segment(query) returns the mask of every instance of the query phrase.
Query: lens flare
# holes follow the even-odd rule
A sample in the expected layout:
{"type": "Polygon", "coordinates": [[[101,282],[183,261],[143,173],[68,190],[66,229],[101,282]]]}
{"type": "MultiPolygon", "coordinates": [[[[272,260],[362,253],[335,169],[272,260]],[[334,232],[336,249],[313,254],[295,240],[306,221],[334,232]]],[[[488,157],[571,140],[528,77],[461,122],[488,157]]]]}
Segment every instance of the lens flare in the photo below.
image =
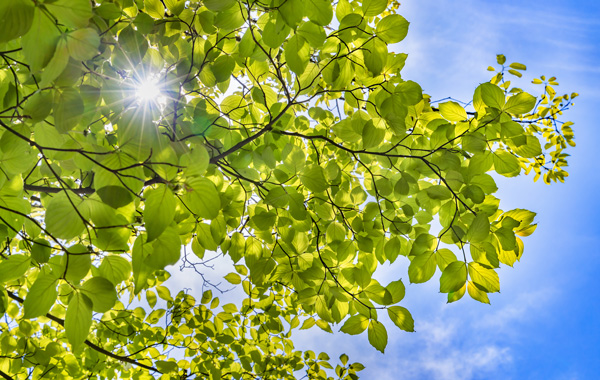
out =
{"type": "Polygon", "coordinates": [[[135,91],[136,97],[140,102],[147,102],[164,103],[164,95],[162,94],[158,79],[154,77],[149,77],[140,82],[137,86],[135,91]]]}

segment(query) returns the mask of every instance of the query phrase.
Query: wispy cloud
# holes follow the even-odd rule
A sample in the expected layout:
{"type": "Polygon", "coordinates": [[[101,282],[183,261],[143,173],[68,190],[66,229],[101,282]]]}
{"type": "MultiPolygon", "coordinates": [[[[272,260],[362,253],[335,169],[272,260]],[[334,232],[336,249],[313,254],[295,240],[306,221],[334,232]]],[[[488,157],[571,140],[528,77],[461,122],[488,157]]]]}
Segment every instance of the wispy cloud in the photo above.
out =
{"type": "Polygon", "coordinates": [[[468,380],[485,378],[490,379],[508,379],[518,354],[514,345],[521,340],[526,333],[527,325],[539,319],[543,311],[556,293],[553,289],[544,289],[528,293],[523,293],[495,308],[475,307],[466,300],[454,305],[447,305],[425,312],[436,317],[426,318],[415,313],[417,332],[413,335],[415,339],[407,338],[406,334],[393,330],[390,335],[391,346],[385,357],[362,356],[371,363],[368,378],[375,377],[381,379],[396,379],[400,377],[407,380],[426,379],[446,380],[459,379],[468,380]]]}

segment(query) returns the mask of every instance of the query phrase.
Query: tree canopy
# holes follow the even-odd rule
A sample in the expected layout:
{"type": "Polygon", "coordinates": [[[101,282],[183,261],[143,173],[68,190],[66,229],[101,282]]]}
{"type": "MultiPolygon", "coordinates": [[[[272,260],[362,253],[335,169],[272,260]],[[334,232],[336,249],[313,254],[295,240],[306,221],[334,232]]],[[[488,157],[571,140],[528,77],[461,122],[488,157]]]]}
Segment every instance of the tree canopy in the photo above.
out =
{"type": "Polygon", "coordinates": [[[495,178],[531,173],[547,183],[565,180],[568,146],[574,146],[571,123],[558,120],[577,94],[556,95],[556,78],[534,78],[541,93],[536,97],[511,84],[527,68],[499,54],[491,81],[478,85],[468,105],[452,100],[433,102],[416,82],[401,77],[407,54],[392,52],[408,33],[409,22],[399,14],[396,0],[13,0],[0,2],[0,339],[0,377],[7,379],[43,378],[290,379],[298,377],[356,379],[363,366],[344,355],[332,361],[327,354],[295,350],[291,336],[299,330],[314,328],[354,335],[365,333],[374,349],[385,351],[388,328],[414,331],[413,317],[403,305],[406,283],[425,283],[439,271],[439,290],[453,303],[465,295],[488,304],[488,293],[500,292],[498,267],[514,265],[524,252],[521,238],[535,231],[534,213],[525,209],[501,210],[495,178]],[[218,295],[229,286],[216,285],[205,277],[208,264],[234,262],[224,280],[243,289],[244,299],[221,305],[218,295]],[[174,274],[204,290],[200,299],[164,284],[174,274]],[[376,271],[381,265],[409,263],[393,282],[381,283],[376,271]]]}

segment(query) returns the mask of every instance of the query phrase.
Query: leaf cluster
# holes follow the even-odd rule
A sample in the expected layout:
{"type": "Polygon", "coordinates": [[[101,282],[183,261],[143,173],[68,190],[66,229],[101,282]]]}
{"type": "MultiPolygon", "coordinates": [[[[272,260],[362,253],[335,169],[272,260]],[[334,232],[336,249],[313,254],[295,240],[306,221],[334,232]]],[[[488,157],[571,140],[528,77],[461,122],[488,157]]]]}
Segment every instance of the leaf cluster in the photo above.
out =
{"type": "Polygon", "coordinates": [[[398,2],[385,0],[161,0],[13,0],[0,2],[0,287],[0,376],[10,379],[52,377],[64,379],[101,378],[275,378],[356,379],[363,366],[342,355],[336,365],[327,354],[295,350],[291,334],[314,326],[331,333],[335,328],[352,335],[366,333],[372,346],[383,352],[388,342],[387,328],[393,324],[403,331],[415,331],[413,318],[404,304],[405,283],[427,283],[439,272],[440,291],[453,303],[467,294],[477,301],[489,303],[488,293],[500,292],[498,267],[514,265],[524,252],[521,238],[535,231],[534,212],[522,209],[501,211],[495,178],[533,172],[547,182],[565,180],[568,146],[574,146],[571,123],[558,120],[577,94],[556,96],[556,78],[541,77],[532,82],[545,86],[539,98],[511,86],[505,74],[520,76],[525,66],[498,56],[499,72],[475,89],[470,109],[455,101],[433,102],[418,84],[400,76],[407,54],[393,53],[389,46],[405,39],[410,23],[397,12],[398,2]],[[225,289],[205,276],[212,264],[226,267],[232,261],[234,269],[223,279],[244,290],[244,299],[223,305],[213,293],[225,289]],[[205,290],[200,300],[165,283],[179,264],[184,277],[205,290]],[[375,274],[378,266],[404,262],[409,270],[387,283],[375,274]],[[145,102],[135,93],[150,80],[160,87],[160,98],[145,102]]]}

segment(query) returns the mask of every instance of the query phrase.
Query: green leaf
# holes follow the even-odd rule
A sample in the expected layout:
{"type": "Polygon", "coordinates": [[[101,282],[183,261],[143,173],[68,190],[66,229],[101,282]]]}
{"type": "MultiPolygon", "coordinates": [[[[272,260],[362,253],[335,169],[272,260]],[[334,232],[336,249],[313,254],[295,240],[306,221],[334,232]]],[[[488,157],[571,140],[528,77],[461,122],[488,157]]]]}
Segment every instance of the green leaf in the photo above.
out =
{"type": "Polygon", "coordinates": [[[64,325],[67,338],[74,351],[87,339],[92,323],[92,302],[86,295],[76,292],[71,299],[67,308],[64,325]]]}
{"type": "Polygon", "coordinates": [[[350,317],[346,321],[340,330],[346,334],[355,335],[359,334],[366,330],[369,326],[369,319],[365,316],[361,314],[357,314],[350,317]]]}
{"type": "Polygon", "coordinates": [[[383,12],[387,8],[388,0],[365,0],[362,2],[362,6],[363,14],[367,17],[371,17],[376,16],[383,12]]]}
{"type": "Polygon", "coordinates": [[[412,283],[423,283],[427,281],[432,277],[436,270],[436,258],[433,252],[428,252],[414,257],[409,266],[408,272],[410,281],[412,283]]]}
{"type": "Polygon", "coordinates": [[[98,195],[104,203],[113,208],[117,209],[125,206],[129,204],[133,201],[133,195],[130,190],[122,186],[104,186],[96,189],[98,195]]]}
{"type": "Polygon", "coordinates": [[[386,133],[386,129],[384,128],[383,123],[379,123],[375,124],[371,118],[365,125],[362,131],[363,149],[370,149],[378,146],[383,142],[386,133]]]}
{"type": "Polygon", "coordinates": [[[325,178],[324,172],[322,167],[316,165],[312,165],[304,168],[298,176],[303,185],[312,192],[317,193],[322,192],[329,188],[329,184],[327,182],[325,178]]]}
{"type": "Polygon", "coordinates": [[[448,264],[442,273],[440,280],[440,292],[444,293],[448,293],[457,291],[464,285],[467,280],[467,269],[465,263],[462,261],[455,261],[455,262],[448,264]]]}
{"type": "Polygon", "coordinates": [[[467,287],[468,294],[475,300],[476,300],[482,303],[490,304],[490,302],[487,294],[484,292],[480,290],[470,281],[469,280],[467,287]]]}
{"type": "Polygon", "coordinates": [[[507,177],[512,177],[516,176],[520,174],[521,168],[518,158],[511,154],[503,150],[497,150],[493,155],[494,170],[499,174],[503,175],[507,177]]]}
{"type": "Polygon", "coordinates": [[[12,0],[8,1],[2,1],[0,4],[0,43],[5,43],[21,36],[28,32],[32,24],[34,17],[34,5],[31,1],[23,0],[12,0]]]}
{"type": "Polygon", "coordinates": [[[72,193],[68,195],[66,192],[60,192],[54,196],[48,204],[46,209],[45,220],[46,227],[50,234],[57,238],[69,240],[79,235],[85,228],[84,224],[78,211],[82,201],[78,196],[72,193]]]}
{"type": "Polygon", "coordinates": [[[443,272],[446,267],[451,263],[457,260],[456,255],[450,250],[446,248],[442,248],[435,252],[436,258],[436,262],[440,270],[443,272]]]}
{"type": "Polygon", "coordinates": [[[31,261],[29,256],[18,254],[14,254],[7,257],[9,258],[0,261],[0,283],[4,283],[12,281],[21,277],[26,273],[30,266],[31,261]]]}
{"type": "Polygon", "coordinates": [[[187,180],[186,185],[186,193],[183,198],[185,204],[192,212],[200,217],[207,219],[213,219],[217,217],[221,208],[221,204],[219,194],[213,182],[205,178],[192,178],[187,180]]]}
{"type": "MultiPolygon", "coordinates": [[[[156,361],[156,366],[159,371],[164,374],[172,372],[177,372],[178,366],[176,362],[170,361],[158,360],[160,361],[156,361]]],[[[212,380],[212,376],[211,379],[212,380]]]]}
{"type": "Polygon", "coordinates": [[[447,299],[448,299],[447,303],[452,303],[457,301],[461,299],[464,295],[467,289],[467,285],[466,283],[457,291],[448,293],[447,299]]]}
{"type": "Polygon", "coordinates": [[[516,230],[518,231],[527,227],[531,225],[534,220],[536,213],[528,210],[522,209],[516,209],[505,212],[503,215],[505,217],[509,217],[519,222],[520,223],[516,230]]]}
{"type": "Polygon", "coordinates": [[[414,332],[414,321],[411,314],[406,308],[399,306],[392,306],[387,309],[388,315],[392,322],[401,329],[408,332],[414,332]]]}
{"type": "Polygon", "coordinates": [[[188,153],[182,156],[180,160],[180,165],[184,167],[183,171],[186,177],[199,176],[203,176],[207,169],[209,164],[209,156],[207,151],[205,147],[201,145],[200,146],[196,146],[188,153]]]}
{"type": "Polygon", "coordinates": [[[121,15],[122,13],[120,8],[116,5],[112,3],[103,2],[100,6],[95,8],[94,12],[99,15],[103,18],[110,20],[118,19],[121,15]]]}
{"type": "Polygon", "coordinates": [[[117,285],[129,278],[131,271],[131,263],[127,260],[117,255],[111,255],[109,256],[105,256],[102,260],[102,262],[99,268],[99,274],[103,277],[110,281],[113,285],[117,285]]]}
{"type": "Polygon", "coordinates": [[[236,29],[240,27],[244,24],[245,20],[245,16],[242,12],[240,6],[234,6],[225,10],[218,12],[215,18],[214,22],[214,26],[225,32],[230,31],[236,29]]]}
{"type": "Polygon", "coordinates": [[[203,5],[210,10],[214,12],[217,12],[225,10],[233,6],[236,2],[236,0],[204,0],[203,5]]]}
{"type": "Polygon", "coordinates": [[[0,317],[4,316],[8,308],[8,295],[5,289],[3,288],[1,289],[0,290],[0,317]]]}
{"type": "Polygon", "coordinates": [[[505,98],[504,91],[494,84],[487,82],[489,83],[484,83],[479,86],[478,89],[480,92],[482,100],[488,107],[496,108],[497,109],[502,110],[505,104],[505,98]]]}
{"type": "Polygon", "coordinates": [[[479,212],[469,227],[466,238],[468,241],[476,243],[484,240],[488,237],[490,229],[490,225],[488,217],[483,213],[479,212]]]}
{"type": "Polygon", "coordinates": [[[310,50],[309,46],[304,38],[296,34],[289,39],[285,46],[284,53],[287,64],[290,68],[295,74],[300,75],[304,72],[308,64],[309,60],[309,56],[310,50]]]}
{"type": "Polygon", "coordinates": [[[204,249],[212,251],[217,251],[218,245],[213,238],[210,230],[210,226],[204,223],[199,223],[196,227],[196,238],[200,244],[204,249]]]}
{"type": "Polygon", "coordinates": [[[236,285],[241,283],[241,277],[236,273],[230,273],[225,276],[223,278],[232,284],[236,285]]]}
{"type": "Polygon", "coordinates": [[[175,215],[176,199],[171,190],[165,184],[159,184],[155,189],[147,188],[144,192],[145,201],[144,214],[145,227],[148,235],[147,241],[150,242],[159,236],[172,222],[175,215]]]}
{"type": "Polygon", "coordinates": [[[406,105],[415,105],[419,103],[423,98],[422,90],[421,86],[417,83],[409,80],[398,84],[394,90],[394,94],[393,98],[400,100],[401,104],[406,105]]]}
{"type": "Polygon", "coordinates": [[[159,0],[145,0],[144,4],[145,6],[144,10],[147,14],[156,19],[161,19],[164,17],[165,9],[161,1],[159,0]]]}
{"type": "Polygon", "coordinates": [[[153,252],[152,244],[145,244],[146,235],[139,235],[136,239],[132,249],[132,258],[131,262],[133,274],[134,288],[134,294],[139,294],[139,292],[147,286],[147,280],[149,275],[153,270],[148,263],[147,259],[153,252]]]}
{"type": "Polygon", "coordinates": [[[81,293],[89,298],[92,303],[92,310],[97,312],[104,313],[111,309],[115,304],[117,300],[117,294],[114,285],[107,279],[100,277],[94,277],[84,282],[80,289],[81,293]]]}
{"type": "Polygon", "coordinates": [[[307,4],[305,8],[305,11],[309,19],[316,24],[322,26],[326,26],[330,24],[333,18],[333,12],[332,3],[327,0],[307,0],[307,4]]]}
{"type": "Polygon", "coordinates": [[[24,309],[24,313],[23,318],[30,319],[42,316],[48,313],[55,302],[58,294],[57,290],[58,278],[49,274],[40,274],[31,287],[28,292],[23,305],[24,309]]]}
{"type": "Polygon", "coordinates": [[[387,46],[384,42],[377,38],[373,38],[364,44],[364,48],[363,52],[364,56],[364,61],[367,68],[373,76],[379,75],[383,70],[387,62],[388,54],[387,46]]]}
{"type": "Polygon", "coordinates": [[[98,49],[100,45],[100,37],[96,31],[96,30],[89,28],[79,29],[72,32],[67,35],[67,48],[70,54],[73,59],[82,61],[91,59],[98,53],[98,49]]]}
{"type": "Polygon", "coordinates": [[[371,345],[379,351],[384,353],[388,340],[387,332],[384,325],[376,320],[372,319],[370,322],[368,328],[368,339],[371,345]]]}
{"type": "Polygon", "coordinates": [[[525,114],[531,111],[534,107],[536,103],[536,98],[533,96],[525,92],[521,92],[521,93],[511,96],[506,103],[503,110],[511,114],[518,115],[525,114]]]}
{"type": "Polygon", "coordinates": [[[504,251],[511,251],[515,249],[516,245],[516,240],[514,232],[510,229],[503,227],[494,231],[494,235],[498,238],[504,251]]]}
{"type": "Polygon", "coordinates": [[[164,2],[170,12],[174,15],[180,15],[185,8],[185,4],[186,0],[165,0],[164,2]]]}
{"type": "Polygon", "coordinates": [[[39,122],[45,119],[49,115],[52,110],[53,102],[53,97],[51,91],[38,91],[31,96],[26,102],[23,110],[24,114],[29,116],[32,122],[39,122]]]}
{"type": "MultiPolygon", "coordinates": [[[[136,30],[130,25],[120,31],[118,38],[118,42],[120,49],[116,49],[115,59],[113,63],[114,64],[119,67],[129,69],[139,64],[145,56],[148,50],[148,42],[143,34],[138,30],[136,30]]],[[[149,18],[149,22],[153,19],[149,18]]]]}
{"type": "Polygon", "coordinates": [[[278,10],[281,16],[285,22],[288,26],[294,29],[298,26],[302,19],[305,14],[305,5],[304,0],[280,0],[279,3],[278,10]]]}
{"type": "Polygon", "coordinates": [[[514,62],[516,63],[512,63],[508,66],[510,67],[517,70],[526,70],[526,65],[520,63],[514,62]]]}
{"type": "Polygon", "coordinates": [[[486,292],[500,292],[500,286],[498,274],[492,269],[486,267],[479,263],[475,262],[471,262],[468,266],[468,271],[472,282],[480,288],[486,292]]]}
{"type": "MultiPolygon", "coordinates": [[[[54,55],[59,36],[61,35],[59,30],[54,23],[51,18],[44,14],[40,7],[36,7],[35,10],[32,25],[28,33],[23,36],[21,41],[23,49],[23,54],[26,60],[29,64],[32,72],[37,72],[46,66],[54,55]]],[[[4,35],[1,31],[0,35],[4,35]]]]}
{"type": "Polygon", "coordinates": [[[55,128],[61,133],[66,133],[75,127],[79,122],[84,111],[84,105],[83,100],[79,92],[73,89],[65,89],[59,96],[56,102],[54,110],[55,128]]]}
{"type": "Polygon", "coordinates": [[[167,227],[158,238],[151,243],[145,243],[152,245],[152,250],[146,259],[145,264],[154,269],[164,269],[166,266],[176,264],[181,255],[181,242],[178,232],[172,227],[167,227]]]}
{"type": "Polygon", "coordinates": [[[67,42],[64,38],[60,38],[58,42],[55,50],[51,58],[43,72],[42,72],[40,84],[41,87],[45,87],[52,83],[53,81],[61,75],[66,68],[69,62],[69,54],[67,46],[67,42]]]}
{"type": "Polygon", "coordinates": [[[442,200],[449,199],[453,197],[452,193],[446,186],[442,185],[435,185],[428,187],[426,190],[428,196],[432,199],[438,200],[442,200]]]}
{"type": "Polygon", "coordinates": [[[385,17],[377,23],[376,29],[376,33],[378,37],[384,40],[387,44],[397,43],[403,40],[407,35],[410,23],[403,17],[397,14],[393,14],[385,17]]]}
{"type": "Polygon", "coordinates": [[[39,238],[35,238],[32,245],[31,252],[31,257],[39,263],[47,263],[51,255],[51,245],[47,240],[39,238]]]}
{"type": "Polygon", "coordinates": [[[534,158],[539,156],[543,153],[541,145],[539,140],[536,136],[526,135],[525,138],[525,143],[518,146],[511,146],[514,152],[520,156],[526,158],[534,158]]]}
{"type": "Polygon", "coordinates": [[[235,60],[227,55],[220,55],[214,62],[211,67],[212,72],[214,75],[217,83],[221,83],[226,81],[230,78],[235,67],[235,60]]]}
{"type": "Polygon", "coordinates": [[[391,302],[393,304],[400,302],[404,297],[405,295],[405,287],[402,281],[398,280],[399,281],[394,281],[390,283],[386,286],[387,291],[388,290],[392,297],[391,302]]]}
{"type": "Polygon", "coordinates": [[[325,31],[323,27],[313,22],[309,21],[303,23],[296,32],[298,36],[303,37],[309,44],[312,48],[318,49],[322,47],[327,37],[325,31]]]}
{"type": "MultiPolygon", "coordinates": [[[[77,244],[69,247],[67,254],[62,256],[62,263],[66,269],[64,275],[65,279],[73,283],[77,283],[87,275],[91,268],[91,254],[88,248],[82,244],[77,244]]],[[[62,276],[62,273],[58,274],[62,276]]]]}
{"type": "Polygon", "coordinates": [[[89,19],[93,16],[91,2],[87,0],[57,0],[52,2],[46,2],[44,4],[53,15],[57,18],[60,23],[65,25],[72,29],[84,28],[89,24],[89,19]]]}
{"type": "Polygon", "coordinates": [[[456,102],[450,101],[448,102],[442,103],[438,106],[441,114],[446,120],[453,121],[462,121],[468,119],[468,116],[464,108],[456,102]]]}
{"type": "Polygon", "coordinates": [[[266,23],[263,29],[262,38],[264,43],[269,47],[275,49],[279,49],[286,39],[289,34],[291,29],[286,25],[281,26],[277,25],[274,21],[270,21],[266,23]]]}

